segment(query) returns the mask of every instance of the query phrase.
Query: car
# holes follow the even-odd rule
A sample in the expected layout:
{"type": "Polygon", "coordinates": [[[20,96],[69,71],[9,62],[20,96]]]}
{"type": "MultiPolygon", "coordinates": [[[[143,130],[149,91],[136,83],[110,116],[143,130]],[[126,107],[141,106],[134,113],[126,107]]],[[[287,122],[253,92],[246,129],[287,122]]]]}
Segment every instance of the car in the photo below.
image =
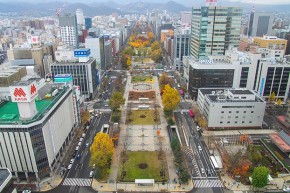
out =
{"type": "Polygon", "coordinates": [[[95,165],[94,163],[92,168],[95,169],[95,165]]]}
{"type": "Polygon", "coordinates": [[[89,178],[92,178],[94,174],[94,171],[91,171],[89,175],[89,178]]]}
{"type": "Polygon", "coordinates": [[[200,151],[202,150],[202,149],[200,145],[198,147],[199,152],[200,151]]]}
{"type": "Polygon", "coordinates": [[[23,192],[21,193],[31,193],[31,190],[23,190],[23,192]]]}
{"type": "Polygon", "coordinates": [[[81,146],[76,146],[75,151],[78,151],[80,147],[81,146]]]}
{"type": "Polygon", "coordinates": [[[201,173],[204,174],[205,172],[204,168],[201,168],[201,173]]]}
{"type": "Polygon", "coordinates": [[[87,147],[89,147],[89,143],[87,141],[86,146],[87,147]]]}
{"type": "Polygon", "coordinates": [[[72,168],[72,164],[69,164],[67,168],[69,170],[72,168]]]}
{"type": "Polygon", "coordinates": [[[109,82],[109,85],[111,85],[111,82],[109,82]]]}
{"type": "Polygon", "coordinates": [[[83,141],[83,137],[82,136],[79,140],[79,142],[82,142],[83,141]]]}
{"type": "Polygon", "coordinates": [[[82,137],[85,137],[86,134],[84,133],[83,132],[82,137]]]}
{"type": "Polygon", "coordinates": [[[106,104],[103,106],[107,107],[110,105],[106,104]]]}
{"type": "Polygon", "coordinates": [[[83,142],[78,142],[78,146],[81,146],[81,143],[83,142]]]}
{"type": "Polygon", "coordinates": [[[72,165],[75,160],[73,157],[70,161],[70,165],[71,163],[72,165]]]}
{"type": "Polygon", "coordinates": [[[79,154],[75,157],[78,159],[82,158],[81,157],[81,155],[79,154]]]}

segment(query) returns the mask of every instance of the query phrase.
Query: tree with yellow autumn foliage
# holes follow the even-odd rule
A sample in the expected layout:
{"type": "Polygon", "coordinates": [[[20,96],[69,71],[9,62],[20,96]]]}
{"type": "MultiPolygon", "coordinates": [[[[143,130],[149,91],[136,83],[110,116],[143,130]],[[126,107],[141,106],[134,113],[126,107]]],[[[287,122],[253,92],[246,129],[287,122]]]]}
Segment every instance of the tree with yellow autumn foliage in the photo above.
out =
{"type": "Polygon", "coordinates": [[[131,62],[132,64],[131,60],[131,56],[130,58],[129,56],[126,63],[129,69],[131,66],[131,62]]]}
{"type": "Polygon", "coordinates": [[[94,140],[90,148],[91,155],[90,164],[90,165],[94,165],[94,164],[98,167],[102,169],[109,165],[112,158],[112,156],[114,152],[114,145],[112,140],[108,134],[100,132],[94,138],[94,140]]]}
{"type": "Polygon", "coordinates": [[[167,111],[171,112],[179,105],[180,101],[180,97],[178,91],[170,86],[168,83],[167,85],[165,85],[162,96],[162,103],[164,107],[164,110],[167,111]]]}

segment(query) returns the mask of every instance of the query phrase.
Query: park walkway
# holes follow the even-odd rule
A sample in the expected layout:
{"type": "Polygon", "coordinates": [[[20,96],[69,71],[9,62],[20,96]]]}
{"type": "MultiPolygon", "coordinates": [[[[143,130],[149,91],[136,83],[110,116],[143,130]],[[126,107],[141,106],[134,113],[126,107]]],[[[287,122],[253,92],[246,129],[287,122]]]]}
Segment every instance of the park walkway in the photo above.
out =
{"type": "Polygon", "coordinates": [[[109,178],[107,183],[101,183],[96,180],[93,181],[92,186],[95,190],[102,191],[116,191],[118,190],[144,192],[142,191],[153,191],[186,192],[193,189],[193,184],[191,180],[188,185],[180,185],[177,181],[178,177],[176,173],[176,169],[173,161],[174,159],[172,150],[171,150],[169,137],[167,129],[167,122],[164,116],[162,102],[159,89],[158,79],[155,75],[153,78],[154,82],[152,85],[152,90],[156,91],[156,100],[155,102],[161,106],[160,110],[159,108],[160,121],[158,125],[125,125],[126,118],[126,114],[128,103],[129,90],[133,90],[133,85],[131,82],[132,76],[128,73],[127,81],[124,93],[124,97],[126,100],[124,106],[121,107],[122,116],[120,122],[120,131],[118,145],[115,150],[113,157],[109,178]],[[119,165],[121,158],[121,152],[123,151],[125,143],[127,144],[127,149],[133,151],[156,151],[159,149],[157,138],[157,129],[161,130],[159,135],[163,137],[163,148],[166,155],[166,159],[168,168],[168,174],[169,178],[168,183],[162,184],[157,182],[154,187],[138,187],[133,183],[118,183],[117,180],[119,165]],[[146,136],[146,141],[142,136],[146,136]],[[146,128],[146,131],[143,129],[146,128]]]}

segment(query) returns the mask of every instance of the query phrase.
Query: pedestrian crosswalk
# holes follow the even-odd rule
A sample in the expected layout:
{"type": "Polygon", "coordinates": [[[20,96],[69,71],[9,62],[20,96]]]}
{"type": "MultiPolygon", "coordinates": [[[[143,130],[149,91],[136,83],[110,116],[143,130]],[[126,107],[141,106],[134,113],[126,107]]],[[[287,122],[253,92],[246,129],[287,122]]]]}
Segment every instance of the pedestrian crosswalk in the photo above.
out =
{"type": "Polygon", "coordinates": [[[62,184],[62,185],[67,186],[91,186],[92,180],[93,179],[79,178],[65,178],[65,179],[62,184]]]}
{"type": "Polygon", "coordinates": [[[192,159],[194,158],[194,155],[192,149],[188,147],[184,147],[184,146],[180,149],[185,153],[192,159]]]}
{"type": "Polygon", "coordinates": [[[221,181],[219,180],[194,180],[194,186],[195,188],[199,188],[214,187],[223,187],[223,185],[221,181]]]}

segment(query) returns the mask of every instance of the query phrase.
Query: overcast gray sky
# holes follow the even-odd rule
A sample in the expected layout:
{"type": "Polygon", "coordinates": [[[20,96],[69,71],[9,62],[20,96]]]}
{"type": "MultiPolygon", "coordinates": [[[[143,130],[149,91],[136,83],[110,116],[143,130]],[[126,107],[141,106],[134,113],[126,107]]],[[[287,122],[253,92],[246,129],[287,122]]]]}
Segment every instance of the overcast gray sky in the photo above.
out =
{"type": "Polygon", "coordinates": [[[279,4],[289,4],[290,6],[290,0],[229,0],[233,2],[235,1],[244,3],[257,4],[276,4],[274,5],[279,4]]]}

